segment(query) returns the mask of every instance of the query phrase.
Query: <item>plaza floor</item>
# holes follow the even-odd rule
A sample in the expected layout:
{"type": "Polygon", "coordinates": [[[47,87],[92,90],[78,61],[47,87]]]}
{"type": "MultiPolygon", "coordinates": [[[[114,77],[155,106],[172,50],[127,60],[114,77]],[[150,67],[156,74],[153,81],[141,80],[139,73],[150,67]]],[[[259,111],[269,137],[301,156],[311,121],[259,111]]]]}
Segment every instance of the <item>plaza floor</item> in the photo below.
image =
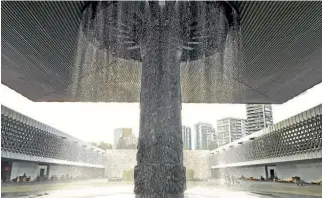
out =
{"type": "MultiPolygon", "coordinates": [[[[7,198],[14,198],[18,197],[23,198],[30,198],[37,197],[48,198],[61,197],[59,198],[76,197],[90,198],[117,197],[119,198],[124,197],[134,197],[133,192],[133,182],[110,182],[104,179],[97,180],[93,180],[73,182],[55,183],[37,183],[25,185],[13,184],[15,185],[6,185],[1,187],[1,196],[7,198]]],[[[217,181],[210,181],[204,182],[188,182],[187,184],[186,197],[262,197],[300,197],[298,198],[307,197],[313,198],[322,197],[322,186],[306,185],[302,186],[298,186],[294,184],[290,184],[269,182],[242,181],[238,184],[233,186],[226,186],[217,181]]]]}

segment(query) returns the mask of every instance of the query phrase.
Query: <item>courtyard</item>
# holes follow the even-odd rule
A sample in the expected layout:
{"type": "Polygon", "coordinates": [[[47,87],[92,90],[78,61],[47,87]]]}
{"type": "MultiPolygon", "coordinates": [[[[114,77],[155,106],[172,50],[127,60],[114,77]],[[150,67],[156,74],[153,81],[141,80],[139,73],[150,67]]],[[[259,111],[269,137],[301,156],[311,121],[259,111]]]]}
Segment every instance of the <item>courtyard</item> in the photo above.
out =
{"type": "MultiPolygon", "coordinates": [[[[119,196],[120,194],[133,195],[133,190],[134,186],[133,182],[110,182],[106,179],[95,179],[97,180],[92,180],[73,182],[51,183],[53,182],[26,184],[7,184],[1,187],[1,196],[6,198],[17,197],[24,197],[26,198],[39,197],[109,197],[116,194],[119,196]]],[[[188,195],[195,195],[207,197],[215,197],[219,195],[230,196],[234,197],[238,195],[244,196],[251,193],[252,197],[311,197],[313,198],[322,196],[322,186],[316,185],[311,185],[297,186],[294,184],[253,181],[239,181],[239,184],[232,186],[225,186],[218,180],[207,180],[209,181],[187,182],[187,190],[184,192],[188,195]]]]}

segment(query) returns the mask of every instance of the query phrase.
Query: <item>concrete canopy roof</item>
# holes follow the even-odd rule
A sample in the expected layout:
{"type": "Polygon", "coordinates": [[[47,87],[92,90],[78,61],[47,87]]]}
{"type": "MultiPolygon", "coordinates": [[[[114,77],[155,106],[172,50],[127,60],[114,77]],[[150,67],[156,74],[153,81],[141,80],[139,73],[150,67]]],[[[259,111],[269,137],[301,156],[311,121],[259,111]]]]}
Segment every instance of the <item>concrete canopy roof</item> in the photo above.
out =
{"type": "MultiPolygon", "coordinates": [[[[242,37],[242,50],[244,62],[243,68],[238,69],[239,73],[238,77],[232,79],[235,89],[231,90],[228,86],[211,88],[216,96],[206,100],[199,97],[200,90],[205,87],[198,87],[198,79],[183,82],[182,93],[183,102],[194,103],[283,103],[322,81],[322,2],[317,1],[305,2],[282,2],[278,1],[268,2],[250,1],[246,2],[235,2],[240,14],[242,37]],[[236,97],[227,98],[225,90],[233,91],[236,97]]],[[[68,90],[71,83],[71,73],[73,66],[75,52],[77,45],[78,34],[82,11],[86,2],[68,1],[42,1],[38,2],[30,1],[20,2],[4,1],[2,5],[2,44],[1,49],[2,83],[33,101],[72,101],[68,90]]],[[[113,93],[118,97],[111,98],[105,102],[138,102],[140,90],[139,66],[135,72],[128,68],[129,73],[124,73],[117,83],[124,84],[124,91],[113,93]],[[138,75],[133,77],[133,73],[138,75]]]]}

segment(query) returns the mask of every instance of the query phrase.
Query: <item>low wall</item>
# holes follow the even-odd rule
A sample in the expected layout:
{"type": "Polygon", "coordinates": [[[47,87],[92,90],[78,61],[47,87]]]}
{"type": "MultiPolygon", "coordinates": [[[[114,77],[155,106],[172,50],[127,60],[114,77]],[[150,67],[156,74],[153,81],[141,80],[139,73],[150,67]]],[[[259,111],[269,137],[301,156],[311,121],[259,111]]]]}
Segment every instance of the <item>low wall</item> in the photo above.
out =
{"type": "Polygon", "coordinates": [[[67,174],[72,177],[74,178],[81,177],[99,177],[103,176],[103,172],[104,170],[99,168],[85,167],[73,166],[63,165],[51,164],[49,170],[49,178],[54,175],[55,175],[59,178],[63,176],[67,177],[67,174]]]}
{"type": "Polygon", "coordinates": [[[120,150],[115,149],[112,150],[107,150],[105,155],[106,155],[107,160],[106,161],[105,168],[105,172],[104,176],[107,177],[114,177],[123,178],[123,171],[125,170],[134,169],[134,165],[135,167],[137,163],[136,160],[136,156],[137,150],[119,149],[120,150]]]}
{"type": "MultiPolygon", "coordinates": [[[[105,166],[105,177],[114,177],[123,178],[123,171],[126,170],[134,169],[134,167],[137,163],[136,160],[136,156],[137,150],[118,149],[108,150],[107,149],[106,154],[107,159],[105,166]]],[[[194,169],[194,178],[204,180],[210,178],[210,168],[209,161],[210,151],[206,150],[184,150],[184,166],[188,169],[194,169]]]]}
{"type": "MultiPolygon", "coordinates": [[[[268,178],[270,175],[270,169],[274,169],[275,174],[278,178],[286,180],[291,178],[295,176],[299,176],[303,180],[307,182],[316,181],[322,181],[322,159],[317,160],[312,160],[302,161],[283,163],[279,163],[272,165],[268,165],[268,178]]],[[[236,178],[240,178],[241,176],[248,177],[260,178],[261,176],[266,177],[265,169],[265,165],[259,165],[257,166],[252,166],[240,167],[228,168],[214,169],[212,170],[214,177],[223,177],[225,173],[228,173],[236,178]]]]}
{"type": "Polygon", "coordinates": [[[262,175],[265,179],[266,175],[265,170],[265,166],[252,166],[250,167],[233,168],[229,168],[229,174],[234,176],[236,178],[241,178],[243,176],[248,178],[251,177],[257,178],[259,179],[262,175]]]}
{"type": "Polygon", "coordinates": [[[39,168],[38,163],[34,162],[29,162],[17,161],[13,161],[12,164],[11,172],[10,176],[10,180],[11,180],[19,176],[23,176],[24,173],[25,175],[29,177],[30,176],[32,181],[37,179],[38,170],[39,168]]]}
{"type": "Polygon", "coordinates": [[[13,161],[11,170],[10,179],[11,180],[19,176],[23,176],[25,173],[27,177],[31,176],[31,181],[35,181],[40,174],[40,169],[45,169],[45,176],[47,175],[47,171],[49,171],[48,177],[50,180],[51,176],[55,175],[59,178],[64,175],[66,177],[68,173],[68,175],[74,178],[79,177],[90,177],[88,178],[102,177],[105,169],[101,168],[84,167],[76,166],[63,165],[55,164],[49,164],[49,169],[47,169],[47,165],[41,165],[40,166],[38,162],[18,161],[13,161]]]}
{"type": "Polygon", "coordinates": [[[294,163],[280,164],[276,164],[277,174],[279,178],[286,179],[290,178],[293,176],[297,176],[301,177],[301,179],[308,182],[313,181],[322,181],[322,159],[315,161],[306,161],[294,163]]]}
{"type": "Polygon", "coordinates": [[[194,178],[197,179],[204,180],[210,178],[211,173],[210,170],[210,151],[208,150],[185,150],[184,153],[184,165],[186,168],[187,169],[193,169],[194,171],[194,178]]]}

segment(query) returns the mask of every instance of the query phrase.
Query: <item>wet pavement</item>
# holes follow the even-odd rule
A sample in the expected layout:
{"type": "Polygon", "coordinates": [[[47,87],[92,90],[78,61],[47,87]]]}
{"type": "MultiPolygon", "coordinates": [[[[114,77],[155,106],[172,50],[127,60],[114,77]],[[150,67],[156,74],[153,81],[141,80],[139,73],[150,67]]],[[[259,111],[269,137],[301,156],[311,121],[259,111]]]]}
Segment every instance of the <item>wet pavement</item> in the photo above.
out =
{"type": "MultiPolygon", "coordinates": [[[[210,181],[204,182],[188,183],[188,187],[185,193],[185,198],[206,198],[210,197],[215,198],[266,198],[278,197],[285,198],[313,198],[322,197],[322,186],[309,186],[299,187],[295,185],[267,182],[242,182],[240,185],[227,187],[222,185],[216,185],[210,181]],[[284,193],[286,192],[292,192],[290,193],[284,193]]],[[[117,183],[102,183],[102,181],[96,181],[88,182],[84,181],[65,189],[57,187],[55,190],[48,190],[50,185],[50,184],[43,185],[43,189],[48,189],[46,190],[40,190],[24,192],[2,192],[1,196],[5,198],[34,198],[38,197],[45,198],[135,198],[133,192],[134,184],[126,184],[121,182],[117,183]],[[101,186],[97,185],[99,184],[104,184],[101,186]],[[84,185],[78,185],[80,184],[86,184],[84,185]]],[[[68,184],[62,184],[62,186],[66,186],[68,184]]]]}
{"type": "MultiPolygon", "coordinates": [[[[45,198],[135,198],[135,195],[133,193],[133,185],[119,185],[121,186],[107,187],[100,187],[76,189],[57,190],[40,193],[13,193],[3,194],[2,197],[9,198],[34,198],[38,197],[45,198]]],[[[226,189],[213,189],[198,187],[186,190],[185,194],[185,198],[209,198],[207,197],[219,198],[223,197],[228,198],[242,197],[243,198],[264,198],[277,197],[270,194],[257,194],[249,192],[243,191],[234,191],[226,189]]]]}

